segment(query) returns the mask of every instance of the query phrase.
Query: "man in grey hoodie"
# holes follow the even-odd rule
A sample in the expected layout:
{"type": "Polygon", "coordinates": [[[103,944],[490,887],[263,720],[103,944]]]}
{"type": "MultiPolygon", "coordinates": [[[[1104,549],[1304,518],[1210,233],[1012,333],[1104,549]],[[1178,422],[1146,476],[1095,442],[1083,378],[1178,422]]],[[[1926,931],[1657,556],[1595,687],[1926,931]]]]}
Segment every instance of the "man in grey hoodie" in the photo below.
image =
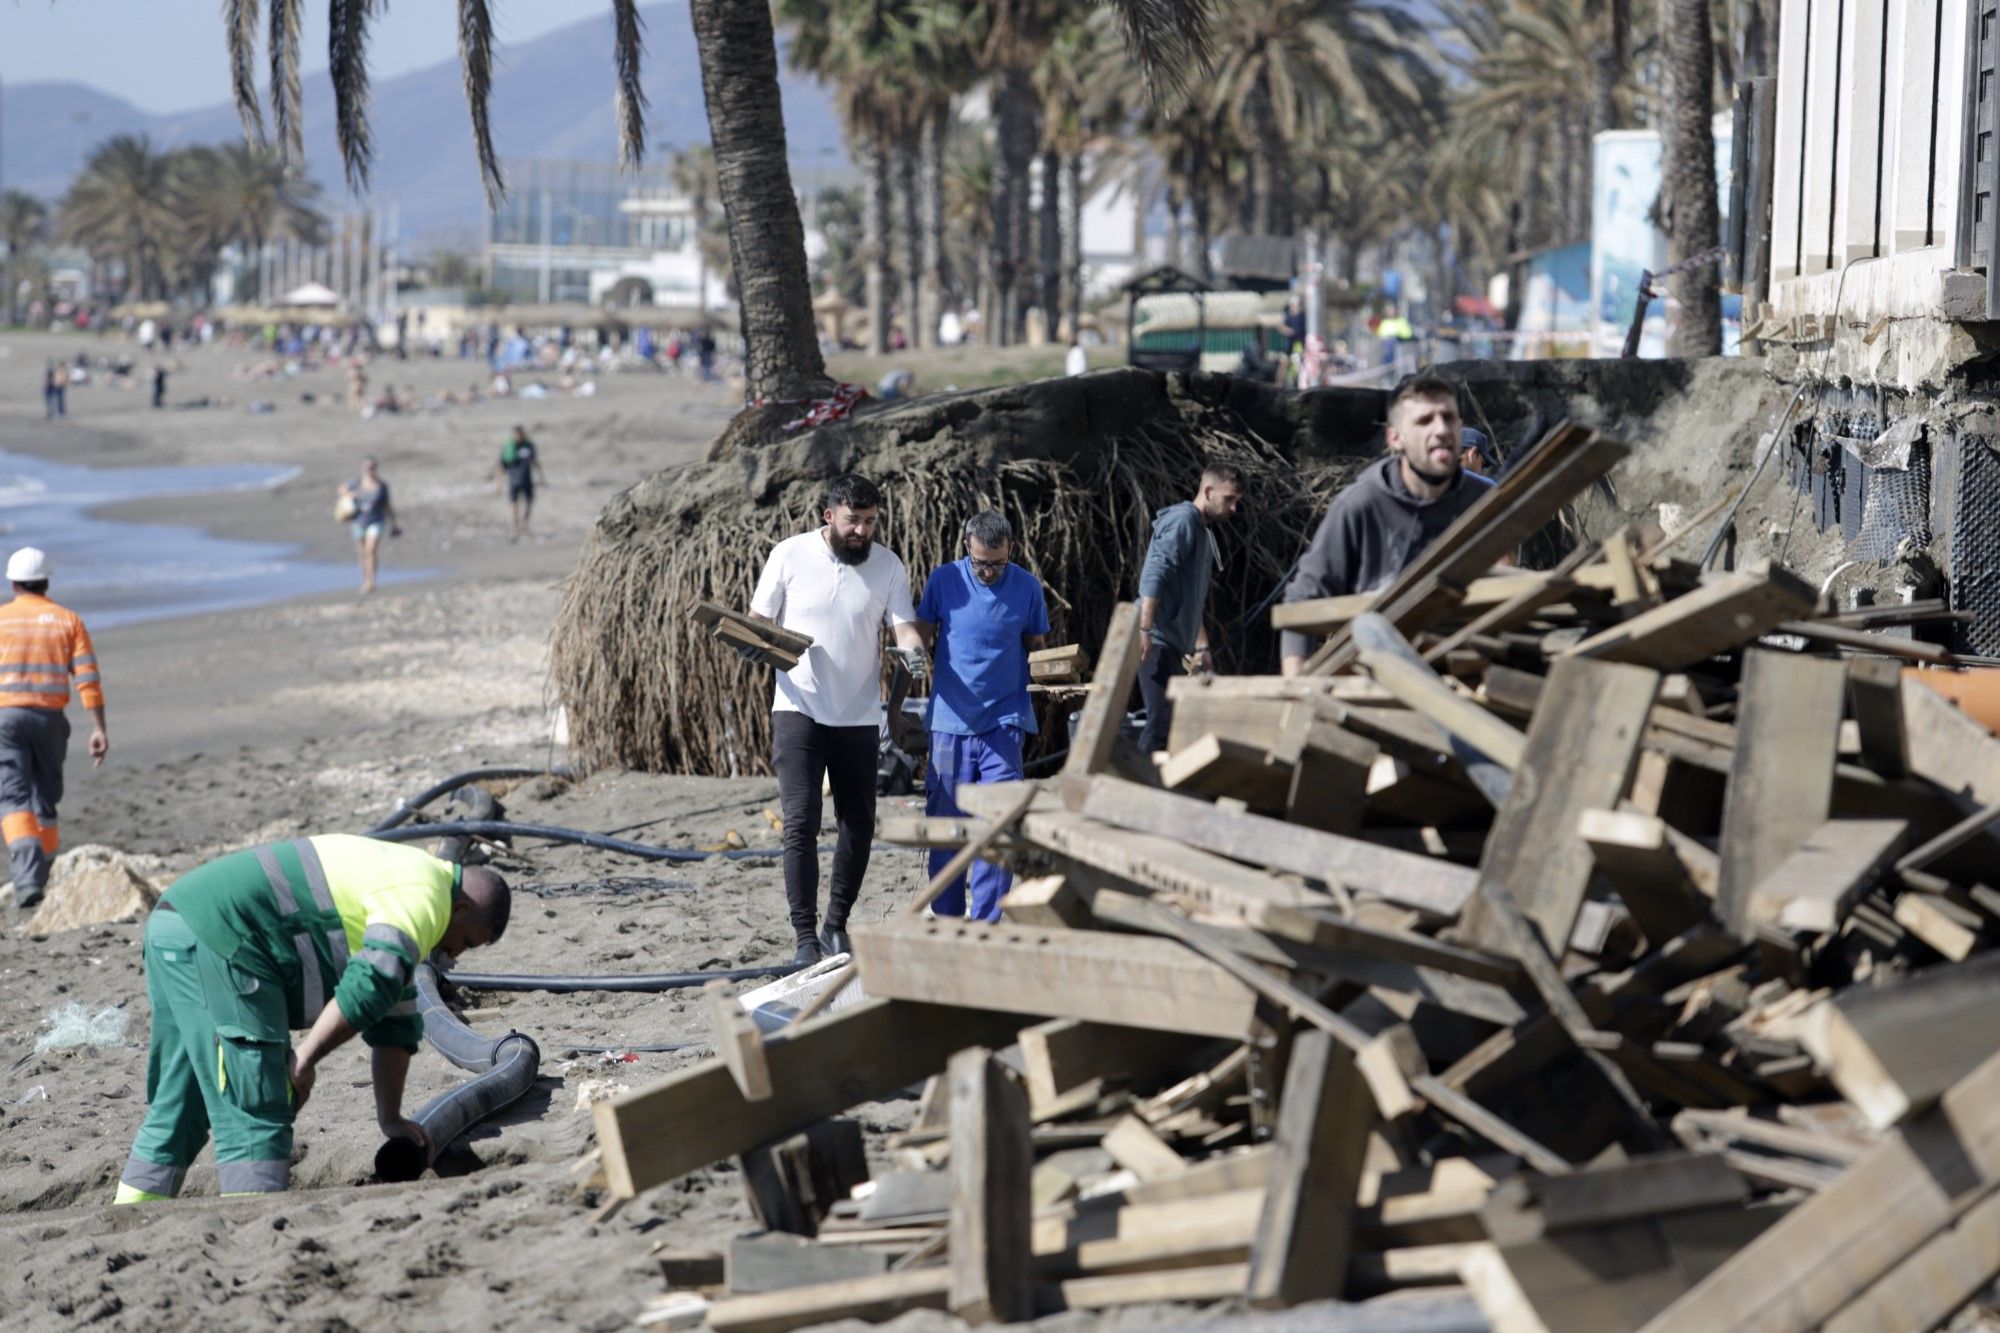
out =
{"type": "MultiPolygon", "coordinates": [[[[1389,457],[1367,468],[1334,498],[1287,587],[1284,599],[1287,603],[1362,592],[1379,592],[1495,483],[1463,468],[1463,429],[1454,385],[1442,378],[1422,373],[1402,381],[1388,401],[1386,435],[1389,457]]],[[[1282,672],[1288,676],[1298,674],[1314,645],[1309,635],[1288,631],[1281,636],[1282,672]]]]}
{"type": "Polygon", "coordinates": [[[1158,510],[1140,577],[1139,618],[1144,644],[1138,679],[1148,718],[1138,745],[1148,753],[1166,746],[1172,710],[1166,695],[1166,681],[1183,673],[1182,657],[1192,656],[1201,670],[1212,670],[1213,661],[1203,617],[1212,571],[1222,563],[1210,526],[1235,514],[1243,498],[1243,473],[1234,465],[1213,462],[1204,468],[1196,497],[1158,510]]]}

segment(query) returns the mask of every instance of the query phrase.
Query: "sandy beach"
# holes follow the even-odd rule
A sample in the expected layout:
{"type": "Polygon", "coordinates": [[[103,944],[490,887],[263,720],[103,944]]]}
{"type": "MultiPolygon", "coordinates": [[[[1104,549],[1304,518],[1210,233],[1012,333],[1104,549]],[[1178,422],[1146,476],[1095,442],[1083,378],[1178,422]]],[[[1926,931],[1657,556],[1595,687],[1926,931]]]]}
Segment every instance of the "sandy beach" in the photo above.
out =
{"type": "MultiPolygon", "coordinates": [[[[73,388],[67,422],[43,424],[37,381],[43,356],[119,350],[91,338],[0,338],[0,450],[99,466],[256,462],[296,466],[297,476],[271,490],[136,503],[108,515],[304,545],[313,558],[352,562],[345,529],[331,520],[333,490],[366,452],[378,456],[407,535],[385,546],[385,569],[427,571],[363,599],[350,590],[214,615],[157,620],[98,633],[113,743],[109,761],[93,772],[75,743],[62,819],[65,845],[106,844],[178,873],[224,851],[303,834],[359,830],[430,781],[473,766],[560,761],[544,690],[544,654],[562,579],[603,499],[650,470],[694,458],[732,408],[729,391],[655,373],[607,374],[596,397],[494,402],[364,421],[341,406],[341,371],[249,384],[232,375],[256,357],[217,346],[175,354],[168,401],[227,396],[232,407],[152,411],[142,389],[73,388]],[[496,450],[517,421],[539,442],[547,471],[530,541],[509,545],[503,499],[488,489],[496,450]],[[243,405],[260,397],[277,410],[252,416],[243,405]]],[[[369,1183],[377,1135],[360,1043],[332,1057],[300,1122],[292,1192],[268,1199],[219,1201],[206,1156],[175,1206],[107,1207],[143,1105],[147,1014],[136,922],[38,938],[8,933],[0,951],[0,1230],[13,1257],[0,1278],[0,1325],[152,1328],[198,1321],[217,1327],[622,1327],[663,1289],[651,1246],[716,1244],[753,1224],[734,1170],[720,1167],[649,1195],[602,1226],[570,1167],[589,1139],[578,1090],[591,1079],[633,1086],[701,1056],[695,1049],[608,1063],[572,1046],[706,1041],[697,994],[482,997],[473,1025],[496,1034],[515,1027],[540,1041],[543,1077],[527,1099],[462,1142],[441,1177],[396,1187],[369,1183]],[[122,1045],[34,1053],[49,1010],[68,1002],[121,1008],[128,1019],[122,1045]]],[[[489,971],[647,972],[767,963],[790,954],[778,865],[769,859],[654,866],[586,851],[531,849],[507,868],[520,894],[508,938],[473,958],[489,971]]],[[[770,846],[776,782],[597,774],[576,782],[534,778],[504,795],[513,816],[692,847],[740,837],[770,846]]],[[[920,854],[879,847],[859,915],[871,919],[921,882],[920,854]]],[[[427,393],[472,382],[472,362],[378,361],[370,376],[427,393]]],[[[412,1067],[410,1109],[462,1076],[429,1051],[412,1067]]],[[[866,1108],[868,1125],[893,1129],[914,1112],[907,1100],[866,1108]]]]}

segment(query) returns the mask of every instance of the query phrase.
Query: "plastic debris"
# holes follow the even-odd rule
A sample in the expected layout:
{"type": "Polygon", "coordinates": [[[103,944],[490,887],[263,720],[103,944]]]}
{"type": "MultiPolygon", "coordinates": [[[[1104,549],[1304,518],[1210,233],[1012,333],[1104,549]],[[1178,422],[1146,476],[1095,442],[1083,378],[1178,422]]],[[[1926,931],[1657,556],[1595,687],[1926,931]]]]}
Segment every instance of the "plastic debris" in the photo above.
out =
{"type": "Polygon", "coordinates": [[[128,1013],[111,1005],[92,1013],[80,1002],[72,1001],[48,1012],[46,1019],[50,1030],[38,1036],[35,1049],[38,1054],[51,1050],[86,1046],[104,1048],[124,1045],[128,1013]]]}

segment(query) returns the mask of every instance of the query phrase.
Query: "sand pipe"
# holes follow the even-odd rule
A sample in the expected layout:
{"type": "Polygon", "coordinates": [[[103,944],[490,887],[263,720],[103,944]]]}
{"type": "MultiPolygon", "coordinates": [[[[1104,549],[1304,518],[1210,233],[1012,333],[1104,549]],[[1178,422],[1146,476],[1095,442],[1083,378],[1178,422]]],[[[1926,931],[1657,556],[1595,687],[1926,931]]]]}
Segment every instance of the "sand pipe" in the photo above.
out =
{"type": "Polygon", "coordinates": [[[486,1038],[463,1024],[440,999],[436,969],[428,961],[417,968],[415,983],[427,1041],[452,1063],[479,1076],[429,1101],[411,1117],[423,1128],[430,1145],[428,1155],[407,1140],[390,1139],[376,1154],[377,1177],[389,1180],[414,1180],[442,1151],[475,1124],[519,1100],[536,1081],[540,1060],[539,1048],[528,1035],[512,1031],[497,1038],[486,1038]]]}
{"type": "Polygon", "coordinates": [[[407,801],[399,800],[394,810],[367,832],[372,835],[404,824],[430,802],[468,783],[490,779],[509,779],[549,775],[569,777],[571,771],[565,766],[559,765],[552,768],[509,766],[479,768],[458,773],[433,785],[407,801]]]}
{"type": "Polygon", "coordinates": [[[468,820],[372,830],[366,835],[399,843],[464,835],[493,838],[508,836],[530,837],[597,848],[649,860],[673,862],[697,862],[713,858],[732,859],[776,858],[783,855],[782,847],[743,848],[719,851],[660,847],[594,833],[552,826],[508,821],[468,820]]]}
{"type": "Polygon", "coordinates": [[[485,991],[566,993],[571,992],[656,992],[700,987],[713,980],[738,981],[786,976],[803,969],[800,965],[789,962],[770,966],[622,976],[504,975],[446,972],[440,979],[454,986],[485,991]]]}

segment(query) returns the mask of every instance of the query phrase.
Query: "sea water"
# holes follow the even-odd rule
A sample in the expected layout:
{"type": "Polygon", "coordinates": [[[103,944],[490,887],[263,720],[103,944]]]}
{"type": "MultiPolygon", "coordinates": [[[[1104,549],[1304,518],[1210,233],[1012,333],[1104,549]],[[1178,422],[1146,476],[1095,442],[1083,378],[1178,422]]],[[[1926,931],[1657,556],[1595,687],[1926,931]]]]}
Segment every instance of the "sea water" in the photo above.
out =
{"type": "MultiPolygon", "coordinates": [[[[93,515],[95,508],[133,500],[272,489],[298,475],[298,468],[253,464],[119,468],[94,468],[0,451],[0,552],[34,545],[48,552],[53,572],[51,595],[84,616],[93,629],[167,617],[255,606],[303,595],[356,587],[357,566],[304,559],[302,544],[225,538],[182,525],[117,521],[93,515]]],[[[418,571],[382,570],[383,583],[419,577],[418,571]]]]}

